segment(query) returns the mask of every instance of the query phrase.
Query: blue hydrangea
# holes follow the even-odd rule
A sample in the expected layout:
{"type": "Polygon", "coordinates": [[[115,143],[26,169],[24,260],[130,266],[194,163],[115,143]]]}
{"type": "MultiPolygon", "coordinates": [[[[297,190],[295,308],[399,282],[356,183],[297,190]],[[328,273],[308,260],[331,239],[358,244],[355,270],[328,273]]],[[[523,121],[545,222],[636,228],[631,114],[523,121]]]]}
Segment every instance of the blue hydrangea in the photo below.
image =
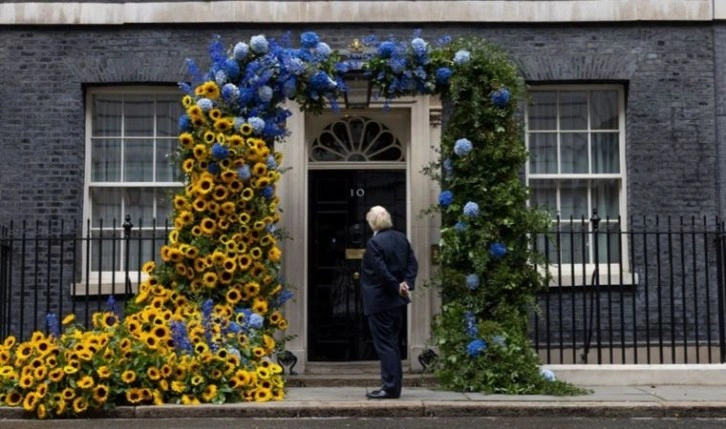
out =
{"type": "Polygon", "coordinates": [[[541,375],[546,381],[551,382],[555,381],[556,377],[553,371],[547,368],[541,367],[540,366],[539,371],[541,375]]]}
{"type": "Polygon", "coordinates": [[[396,46],[394,42],[388,41],[383,41],[378,47],[378,53],[380,57],[385,59],[391,57],[395,51],[396,50],[396,46]]]}
{"type": "Polygon", "coordinates": [[[454,226],[454,229],[459,232],[462,232],[466,230],[467,229],[467,225],[466,223],[462,221],[458,221],[454,226]]]}
{"type": "Polygon", "coordinates": [[[265,126],[265,121],[262,119],[258,117],[250,117],[247,121],[256,133],[260,133],[264,130],[265,126]]]}
{"type": "Polygon", "coordinates": [[[206,112],[210,110],[214,107],[214,105],[212,101],[206,98],[202,98],[197,101],[197,105],[204,111],[206,112]]]}
{"type": "Polygon", "coordinates": [[[225,101],[232,103],[236,102],[239,98],[240,93],[239,88],[235,85],[231,83],[226,83],[222,88],[221,94],[225,101]]]}
{"type": "Polygon", "coordinates": [[[471,357],[475,357],[481,354],[486,350],[488,346],[486,342],[482,339],[475,339],[470,342],[467,346],[467,352],[471,357]]]}
{"type": "Polygon", "coordinates": [[[416,55],[422,55],[426,52],[428,43],[421,38],[416,38],[411,41],[411,45],[416,55]]]}
{"type": "Polygon", "coordinates": [[[269,43],[266,38],[262,35],[256,35],[251,38],[250,42],[250,46],[253,52],[260,54],[264,54],[268,52],[269,48],[269,43]]]}
{"type": "Polygon", "coordinates": [[[489,249],[489,253],[494,259],[498,259],[502,257],[508,252],[507,246],[500,242],[495,242],[490,244],[489,249]]]}
{"type": "Polygon", "coordinates": [[[470,201],[465,204],[463,211],[464,215],[468,216],[469,217],[475,217],[479,215],[479,207],[477,203],[473,202],[470,201]]]}
{"type": "Polygon", "coordinates": [[[218,142],[215,142],[212,148],[211,154],[212,152],[212,157],[217,160],[221,160],[225,159],[229,156],[229,152],[228,148],[218,142]]]}
{"type": "Polygon", "coordinates": [[[331,55],[332,51],[330,47],[327,43],[321,42],[315,48],[315,53],[318,58],[322,59],[326,59],[331,55]]]}
{"type": "Polygon", "coordinates": [[[470,52],[465,50],[460,50],[455,53],[454,60],[453,60],[455,64],[459,65],[464,64],[470,61],[470,52]]]}
{"type": "Polygon", "coordinates": [[[442,192],[441,192],[439,196],[439,203],[441,206],[445,208],[449,206],[453,201],[453,194],[450,190],[446,190],[442,192]]]}
{"type": "Polygon", "coordinates": [[[48,313],[46,316],[46,326],[48,335],[52,336],[56,338],[60,338],[60,326],[58,318],[56,314],[52,313],[48,313]]]}
{"type": "Polygon", "coordinates": [[[302,47],[308,49],[312,49],[316,47],[320,40],[319,36],[314,32],[303,32],[300,37],[300,43],[302,47]]]}
{"type": "Polygon", "coordinates": [[[222,66],[222,70],[223,70],[230,80],[234,81],[239,77],[240,73],[240,68],[238,62],[233,59],[227,59],[222,66]]]}
{"type": "Polygon", "coordinates": [[[216,175],[220,173],[221,171],[221,169],[218,163],[214,162],[210,162],[207,167],[207,171],[212,174],[216,175]]]}
{"type": "Polygon", "coordinates": [[[227,349],[230,354],[234,356],[238,359],[242,359],[242,356],[240,352],[237,348],[229,346],[228,349],[227,349]]]}
{"type": "Polygon", "coordinates": [[[290,57],[283,60],[283,64],[289,73],[298,76],[304,73],[305,69],[305,64],[301,58],[295,57],[290,57]]]}
{"type": "Polygon", "coordinates": [[[497,107],[501,108],[506,107],[509,102],[511,94],[507,88],[500,88],[492,93],[491,98],[492,103],[497,107]]]}
{"type": "Polygon", "coordinates": [[[288,79],[283,83],[283,92],[284,96],[291,99],[294,98],[297,92],[297,83],[296,78],[292,77],[288,79]]]}
{"type": "Polygon", "coordinates": [[[274,156],[272,155],[268,155],[266,159],[266,165],[268,169],[273,170],[277,169],[277,163],[274,156]]]}
{"type": "Polygon", "coordinates": [[[453,74],[452,70],[450,68],[446,67],[441,67],[436,70],[436,79],[437,83],[442,84],[446,84],[449,80],[453,74]]]}
{"type": "Polygon", "coordinates": [[[476,319],[474,315],[471,311],[467,311],[465,314],[466,328],[466,332],[468,336],[474,338],[478,336],[478,328],[476,323],[476,319]]]}
{"type": "Polygon", "coordinates": [[[322,91],[335,88],[337,86],[336,82],[331,79],[328,74],[322,71],[319,71],[311,77],[309,82],[312,88],[318,91],[322,91]]]}
{"type": "Polygon", "coordinates": [[[215,73],[215,82],[220,86],[222,86],[227,82],[228,78],[227,74],[222,70],[220,70],[215,73]]]}
{"type": "Polygon", "coordinates": [[[179,117],[178,124],[178,126],[180,131],[191,131],[192,129],[192,125],[189,117],[185,114],[184,114],[179,117]]]}
{"type": "Polygon", "coordinates": [[[266,85],[259,87],[257,91],[258,96],[263,103],[269,103],[272,99],[273,95],[273,91],[271,87],[270,87],[266,85]]]}
{"type": "Polygon", "coordinates": [[[240,325],[236,322],[232,322],[228,324],[227,331],[232,333],[236,334],[242,331],[243,331],[243,329],[241,325],[240,325]]]}
{"type": "Polygon", "coordinates": [[[466,276],[466,283],[467,287],[471,290],[474,290],[478,288],[480,284],[480,280],[478,275],[473,273],[466,276]]]}
{"type": "Polygon", "coordinates": [[[469,140],[465,138],[461,138],[456,141],[454,147],[454,153],[458,156],[465,156],[470,153],[473,148],[472,144],[469,140]]]}
{"type": "Polygon", "coordinates": [[[260,315],[256,313],[254,313],[250,315],[248,320],[248,324],[251,328],[258,329],[262,328],[264,320],[264,318],[260,315]]]}
{"type": "Polygon", "coordinates": [[[251,172],[249,166],[246,164],[237,169],[237,173],[240,179],[244,180],[248,180],[251,176],[251,172]]]}
{"type": "Polygon", "coordinates": [[[241,127],[247,122],[244,118],[240,117],[235,117],[234,120],[234,127],[236,130],[240,130],[241,127]]]}
{"type": "Polygon", "coordinates": [[[265,186],[261,191],[261,195],[266,198],[269,199],[273,198],[274,196],[274,187],[270,186],[265,186]]]}
{"type": "Polygon", "coordinates": [[[249,47],[246,43],[240,42],[234,46],[233,52],[234,58],[240,61],[244,60],[247,56],[249,51],[249,47]]]}

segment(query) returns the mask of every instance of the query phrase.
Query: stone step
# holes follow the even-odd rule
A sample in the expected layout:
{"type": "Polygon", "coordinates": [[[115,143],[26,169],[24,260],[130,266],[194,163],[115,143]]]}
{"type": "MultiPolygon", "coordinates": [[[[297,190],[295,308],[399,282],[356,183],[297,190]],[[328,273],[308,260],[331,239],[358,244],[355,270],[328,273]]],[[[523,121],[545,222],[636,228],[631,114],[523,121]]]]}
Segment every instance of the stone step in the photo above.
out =
{"type": "MultiPolygon", "coordinates": [[[[376,387],[380,386],[380,376],[377,374],[315,374],[286,375],[286,386],[291,387],[376,387]]],[[[403,382],[403,387],[433,387],[437,385],[437,380],[432,374],[408,373],[404,373],[403,382]]]]}

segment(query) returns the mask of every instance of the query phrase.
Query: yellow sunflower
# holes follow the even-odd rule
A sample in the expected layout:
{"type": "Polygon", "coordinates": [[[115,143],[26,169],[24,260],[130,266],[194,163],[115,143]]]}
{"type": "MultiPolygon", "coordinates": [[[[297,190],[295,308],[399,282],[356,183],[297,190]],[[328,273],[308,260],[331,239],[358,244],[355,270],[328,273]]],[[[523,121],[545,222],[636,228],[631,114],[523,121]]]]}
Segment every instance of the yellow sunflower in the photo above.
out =
{"type": "Polygon", "coordinates": [[[94,401],[98,404],[103,404],[107,401],[109,394],[109,390],[108,386],[102,384],[98,384],[93,390],[93,397],[94,401]]]}
{"type": "Polygon", "coordinates": [[[134,382],[136,379],[136,373],[132,370],[127,370],[122,373],[121,377],[122,381],[126,384],[130,384],[134,382]]]}
{"type": "Polygon", "coordinates": [[[126,395],[125,395],[128,402],[132,404],[136,404],[140,403],[143,399],[143,394],[140,388],[131,388],[126,390],[126,395]]]}

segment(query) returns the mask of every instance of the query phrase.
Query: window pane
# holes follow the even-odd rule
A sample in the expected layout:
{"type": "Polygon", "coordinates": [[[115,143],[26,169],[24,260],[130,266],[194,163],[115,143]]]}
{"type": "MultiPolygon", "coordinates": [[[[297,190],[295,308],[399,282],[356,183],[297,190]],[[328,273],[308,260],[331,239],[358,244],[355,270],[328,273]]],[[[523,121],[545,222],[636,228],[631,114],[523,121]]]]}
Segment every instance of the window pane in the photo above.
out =
{"type": "Polygon", "coordinates": [[[557,112],[556,99],[556,92],[552,91],[546,92],[542,91],[531,92],[531,103],[528,110],[528,126],[530,130],[557,130],[556,116],[557,112]]]}
{"type": "MultiPolygon", "coordinates": [[[[121,243],[122,231],[112,231],[110,222],[107,227],[105,221],[103,231],[93,231],[91,235],[92,239],[90,245],[90,259],[92,272],[107,271],[121,271],[121,265],[120,261],[121,251],[121,243]]],[[[123,279],[116,278],[117,282],[123,285],[123,279]]]]}
{"type": "Polygon", "coordinates": [[[578,219],[582,217],[589,218],[588,209],[588,185],[586,180],[569,180],[561,182],[561,217],[564,219],[568,218],[572,215],[573,217],[578,219]]]}
{"type": "Polygon", "coordinates": [[[587,129],[587,117],[588,113],[587,104],[587,92],[563,91],[559,93],[560,119],[560,130],[582,130],[587,129]]]}
{"type": "Polygon", "coordinates": [[[178,97],[165,96],[165,97],[157,97],[156,110],[157,114],[156,123],[156,136],[171,137],[178,135],[178,117],[182,114],[181,105],[178,97]]]}
{"type": "Polygon", "coordinates": [[[157,188],[156,193],[157,208],[156,211],[156,220],[158,225],[164,225],[165,220],[169,219],[172,212],[172,203],[173,195],[181,189],[179,188],[157,188]]]}
{"type": "Polygon", "coordinates": [[[145,222],[150,222],[154,216],[154,188],[125,188],[123,193],[125,205],[124,215],[130,215],[132,219],[141,219],[145,222]]]}
{"type": "Polygon", "coordinates": [[[129,271],[139,271],[145,262],[154,259],[157,263],[161,262],[159,249],[166,243],[166,235],[163,224],[155,230],[137,230],[133,233],[130,241],[129,254],[129,271]]]}
{"type": "Polygon", "coordinates": [[[603,129],[616,130],[619,128],[618,120],[617,91],[611,90],[607,91],[592,91],[591,96],[591,128],[597,130],[603,129]]]}
{"type": "Polygon", "coordinates": [[[581,133],[561,133],[561,154],[562,160],[561,169],[561,173],[582,173],[586,174],[589,172],[588,165],[588,149],[587,134],[581,133]]]}
{"type": "Polygon", "coordinates": [[[153,140],[148,140],[130,139],[125,141],[124,150],[124,182],[131,182],[153,181],[154,149],[154,144],[153,140]]]}
{"type": "Polygon", "coordinates": [[[619,190],[620,192],[619,180],[613,179],[609,179],[605,180],[593,180],[592,189],[592,207],[598,211],[598,215],[603,219],[609,216],[611,218],[616,218],[620,214],[619,205],[619,190]]]}
{"type": "Polygon", "coordinates": [[[591,133],[592,143],[592,173],[620,173],[619,158],[619,133],[591,133]]]}
{"type": "MultiPolygon", "coordinates": [[[[619,244],[620,235],[618,222],[606,222],[600,222],[597,237],[597,252],[598,258],[597,263],[601,264],[608,263],[612,264],[620,262],[620,249],[619,244]]],[[[619,281],[617,275],[613,273],[614,277],[611,279],[615,282],[619,281]]],[[[604,271],[600,274],[607,275],[607,271],[604,271]]],[[[595,246],[594,237],[593,233],[593,241],[592,245],[595,246]]],[[[621,238],[625,240],[626,236],[621,238]]]]}
{"type": "Polygon", "coordinates": [[[557,195],[556,184],[554,181],[538,180],[532,180],[530,183],[530,199],[532,207],[537,207],[545,209],[550,212],[553,218],[557,216],[557,195]]]}
{"type": "Polygon", "coordinates": [[[180,174],[178,171],[172,155],[176,147],[177,141],[176,139],[158,139],[156,142],[156,181],[163,182],[180,181],[180,174]]]}
{"type": "Polygon", "coordinates": [[[94,96],[92,104],[93,111],[92,114],[92,136],[110,136],[117,137],[121,135],[121,121],[122,113],[121,109],[122,103],[120,96],[94,96]]]}
{"type": "MultiPolygon", "coordinates": [[[[572,222],[566,221],[563,217],[558,233],[560,246],[560,259],[562,264],[581,264],[589,258],[586,251],[587,245],[587,241],[589,237],[585,228],[585,224],[581,222],[572,222]]],[[[563,272],[563,275],[568,275],[572,272],[563,272]]]]}
{"type": "Polygon", "coordinates": [[[538,133],[529,135],[530,165],[530,174],[557,174],[557,134],[553,133],[538,133]]]}
{"type": "Polygon", "coordinates": [[[119,225],[119,222],[123,223],[121,215],[121,207],[122,203],[121,190],[117,188],[90,188],[91,208],[91,219],[92,227],[99,227],[102,219],[104,227],[110,228],[113,224],[114,218],[119,225]]]}
{"type": "Polygon", "coordinates": [[[124,99],[124,128],[125,136],[153,136],[154,130],[154,104],[153,97],[145,96],[126,96],[124,99]]]}
{"type": "Polygon", "coordinates": [[[121,180],[120,158],[121,148],[121,141],[114,139],[92,139],[91,158],[91,181],[96,182],[117,182],[121,180]]]}

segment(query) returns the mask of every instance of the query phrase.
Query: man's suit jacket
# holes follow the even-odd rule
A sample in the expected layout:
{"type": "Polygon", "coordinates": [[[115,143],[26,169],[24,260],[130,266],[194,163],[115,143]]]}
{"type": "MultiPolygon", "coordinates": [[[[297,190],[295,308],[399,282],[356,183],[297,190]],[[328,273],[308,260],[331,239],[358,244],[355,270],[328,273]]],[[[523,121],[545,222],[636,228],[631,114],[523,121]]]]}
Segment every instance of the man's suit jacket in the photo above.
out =
{"type": "Polygon", "coordinates": [[[365,315],[376,313],[407,304],[410,300],[401,297],[399,293],[400,283],[405,280],[412,291],[414,289],[418,268],[418,264],[410,244],[405,235],[393,229],[385,229],[377,232],[367,243],[362,262],[360,283],[365,315]]]}

